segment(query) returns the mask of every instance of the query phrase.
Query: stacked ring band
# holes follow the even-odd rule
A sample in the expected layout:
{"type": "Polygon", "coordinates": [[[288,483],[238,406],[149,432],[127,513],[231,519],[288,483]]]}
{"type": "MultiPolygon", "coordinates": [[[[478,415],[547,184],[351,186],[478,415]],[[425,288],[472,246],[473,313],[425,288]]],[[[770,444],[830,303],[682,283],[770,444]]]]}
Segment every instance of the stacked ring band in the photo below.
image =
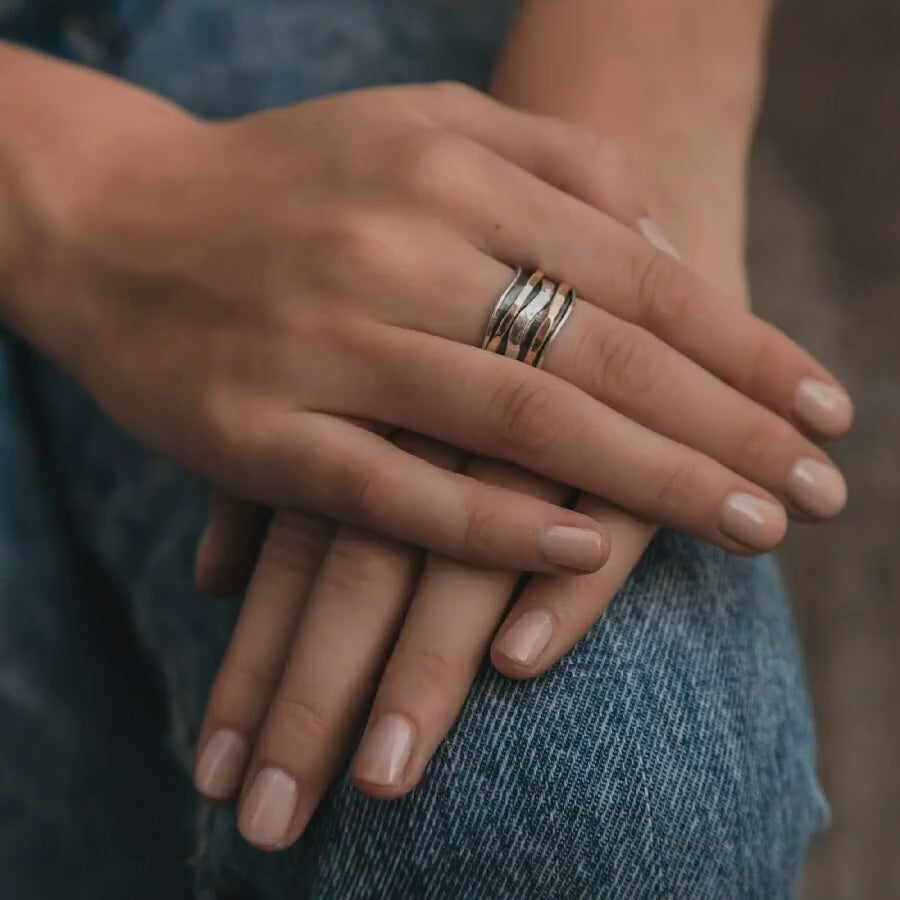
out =
{"type": "Polygon", "coordinates": [[[569,285],[552,281],[539,270],[528,275],[518,268],[513,279],[496,304],[489,321],[482,347],[492,352],[519,360],[535,367],[540,367],[547,349],[559,333],[572,313],[576,295],[569,285]]]}

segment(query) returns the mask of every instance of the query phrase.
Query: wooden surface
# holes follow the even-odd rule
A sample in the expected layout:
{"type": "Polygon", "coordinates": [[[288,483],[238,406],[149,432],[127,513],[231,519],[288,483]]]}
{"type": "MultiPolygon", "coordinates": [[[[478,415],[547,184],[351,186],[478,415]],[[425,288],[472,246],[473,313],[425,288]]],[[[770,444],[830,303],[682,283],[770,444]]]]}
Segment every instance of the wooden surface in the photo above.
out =
{"type": "Polygon", "coordinates": [[[790,0],[779,5],[773,33],[770,86],[753,169],[749,254],[757,310],[805,344],[844,379],[856,400],[857,420],[853,435],[833,450],[851,481],[851,502],[842,520],[823,528],[795,528],[782,555],[805,648],[818,721],[822,778],[833,809],[833,827],[815,848],[808,865],[804,895],[811,900],[887,900],[900,897],[900,3],[891,0],[790,0]]]}

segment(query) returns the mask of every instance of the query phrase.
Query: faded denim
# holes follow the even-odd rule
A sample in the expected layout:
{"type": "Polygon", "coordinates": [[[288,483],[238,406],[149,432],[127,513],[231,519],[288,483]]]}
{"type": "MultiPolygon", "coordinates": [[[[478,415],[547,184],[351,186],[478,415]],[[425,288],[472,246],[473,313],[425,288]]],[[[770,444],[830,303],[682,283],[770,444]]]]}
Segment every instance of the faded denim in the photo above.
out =
{"type": "MultiPolygon", "coordinates": [[[[200,808],[187,778],[208,687],[232,626],[238,602],[201,599],[190,586],[191,557],[204,514],[205,489],[176,468],[143,452],[108,422],[72,384],[9,337],[0,336],[0,896],[11,900],[188,898],[266,900],[384,898],[687,898],[781,898],[795,895],[808,843],[828,819],[816,776],[813,729],[796,636],[773,561],[739,559],[671,532],[662,532],[605,617],[567,658],[537,682],[513,683],[484,666],[461,718],[438,752],[422,787],[401,802],[367,800],[342,777],[295,848],[271,856],[256,851],[239,840],[229,810],[200,808]]],[[[9,33],[59,52],[82,56],[172,97],[202,115],[219,117],[368,83],[452,77],[482,84],[513,4],[477,0],[129,0],[69,2],[68,16],[37,12],[35,0],[0,0],[9,33]]]]}

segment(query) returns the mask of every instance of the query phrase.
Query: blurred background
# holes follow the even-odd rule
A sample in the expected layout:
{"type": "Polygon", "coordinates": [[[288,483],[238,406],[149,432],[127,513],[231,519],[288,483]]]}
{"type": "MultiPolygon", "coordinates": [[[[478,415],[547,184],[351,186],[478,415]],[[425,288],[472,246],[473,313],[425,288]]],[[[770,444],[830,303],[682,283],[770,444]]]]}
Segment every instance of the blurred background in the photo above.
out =
{"type": "Polygon", "coordinates": [[[806,654],[819,729],[821,773],[834,816],[831,830],[816,846],[808,866],[804,896],[810,900],[883,900],[900,896],[900,3],[888,0],[792,0],[777,7],[772,38],[769,91],[754,159],[751,193],[750,259],[757,311],[784,328],[843,378],[856,402],[857,420],[853,434],[833,452],[850,479],[851,501],[846,515],[822,529],[794,528],[781,557],[793,598],[806,654]]]}

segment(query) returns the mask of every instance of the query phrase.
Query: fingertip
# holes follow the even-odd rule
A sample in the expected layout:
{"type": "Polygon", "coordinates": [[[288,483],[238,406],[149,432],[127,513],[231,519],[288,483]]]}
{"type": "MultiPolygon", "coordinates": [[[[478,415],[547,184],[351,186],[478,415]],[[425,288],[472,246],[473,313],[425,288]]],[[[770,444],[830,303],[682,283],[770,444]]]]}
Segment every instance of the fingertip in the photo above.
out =
{"type": "Polygon", "coordinates": [[[608,531],[588,518],[575,525],[551,525],[544,529],[539,538],[538,549],[541,559],[555,569],[561,569],[568,572],[584,574],[598,571],[608,561],[610,553],[610,541],[608,531]]]}
{"type": "Polygon", "coordinates": [[[241,734],[234,730],[222,728],[214,731],[202,746],[202,750],[198,754],[193,775],[193,781],[196,789],[206,799],[215,802],[224,802],[234,798],[238,793],[249,756],[249,744],[241,734]]]}
{"type": "Polygon", "coordinates": [[[491,659],[497,669],[509,677],[519,679],[529,678],[541,673],[548,663],[545,657],[557,631],[558,624],[555,616],[547,609],[533,609],[523,612],[506,625],[495,639],[491,649],[491,659]]]}

